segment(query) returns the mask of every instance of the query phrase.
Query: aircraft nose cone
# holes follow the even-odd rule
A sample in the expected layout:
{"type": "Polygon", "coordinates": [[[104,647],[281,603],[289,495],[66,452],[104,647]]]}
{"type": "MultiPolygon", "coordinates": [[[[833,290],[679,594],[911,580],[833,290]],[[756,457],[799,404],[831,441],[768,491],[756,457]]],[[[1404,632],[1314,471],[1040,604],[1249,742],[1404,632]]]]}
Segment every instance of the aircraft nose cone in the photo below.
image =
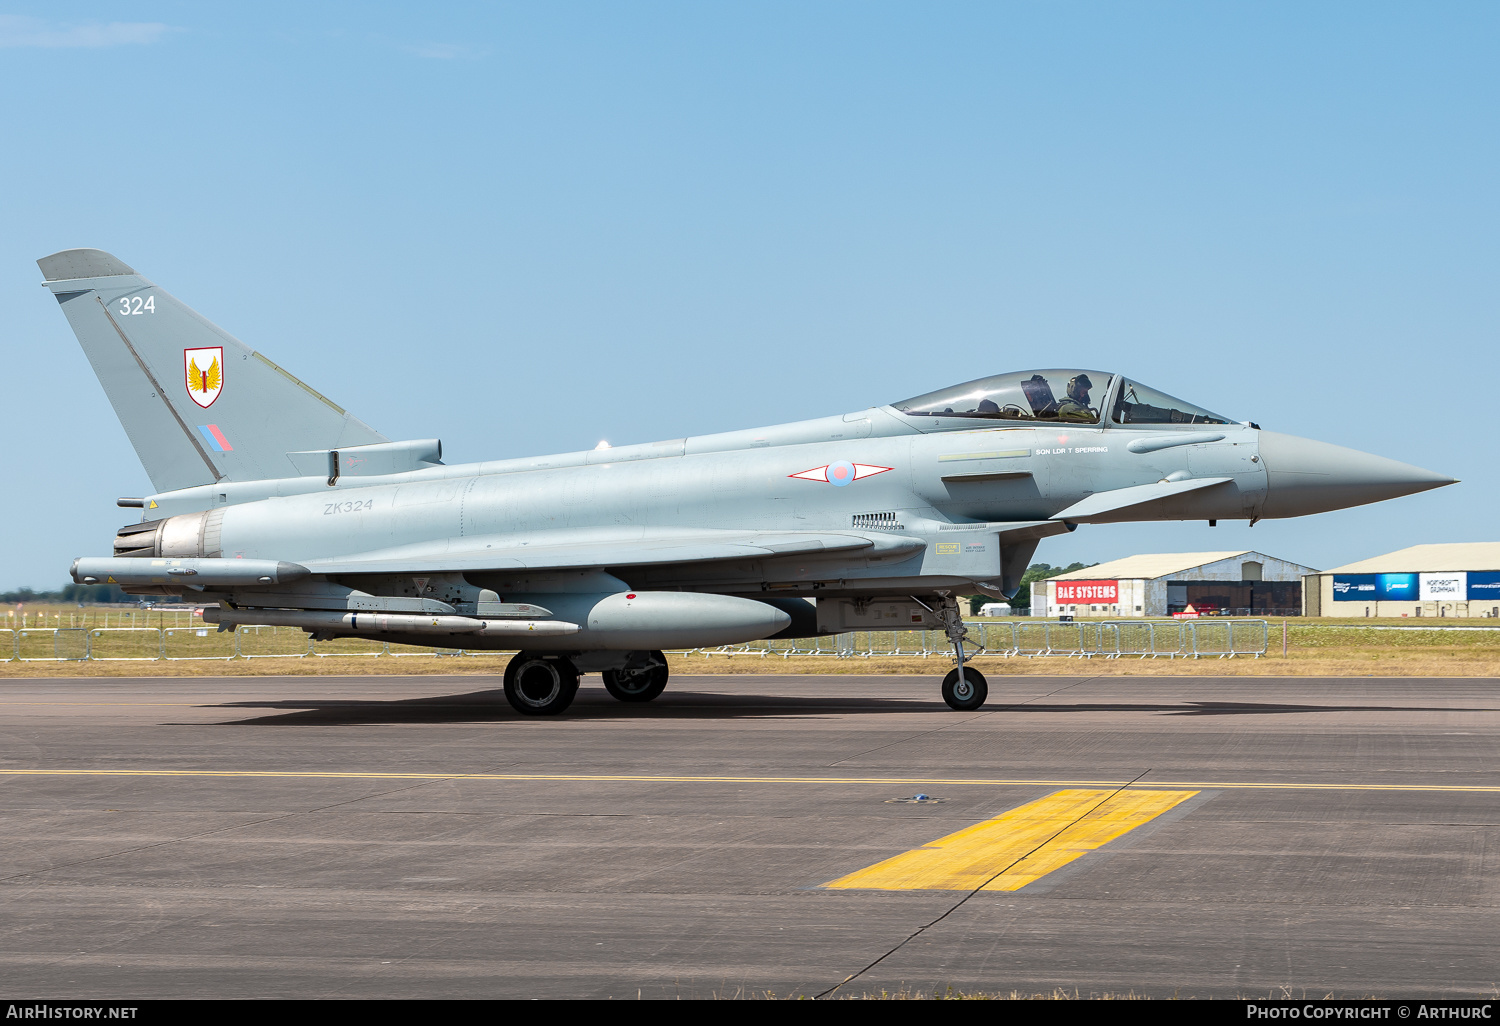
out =
{"type": "Polygon", "coordinates": [[[1262,430],[1259,436],[1259,450],[1267,475],[1267,496],[1260,516],[1270,518],[1294,517],[1380,501],[1456,483],[1456,479],[1407,464],[1336,445],[1262,430]]]}

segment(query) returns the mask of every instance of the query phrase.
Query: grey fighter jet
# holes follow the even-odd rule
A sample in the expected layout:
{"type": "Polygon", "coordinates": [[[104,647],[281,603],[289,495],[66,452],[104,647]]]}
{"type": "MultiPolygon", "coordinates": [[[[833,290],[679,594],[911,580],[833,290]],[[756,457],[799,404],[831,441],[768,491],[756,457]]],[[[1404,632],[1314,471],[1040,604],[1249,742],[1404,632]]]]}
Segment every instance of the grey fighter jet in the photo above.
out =
{"type": "Polygon", "coordinates": [[[1262,519],[1299,516],[1397,497],[1453,483],[1448,477],[1379,457],[1236,422],[1115,373],[1071,368],[998,374],[884,406],[778,426],[564,454],[449,466],[436,439],[390,440],[104,251],[75,248],[37,261],[144,465],[156,493],[118,503],[143,509],[142,519],[118,529],[112,556],[76,559],[71,573],[78,583],[116,582],[132,594],[189,594],[210,604],[209,623],[299,626],[318,639],[359,635],[403,643],[518,651],[503,677],[506,697],[523,714],[560,714],[574,698],[580,673],[601,672],[610,694],[623,701],[651,701],[668,683],[667,650],[875,629],[943,629],[954,648],[956,666],[942,682],[942,697],[955,709],[978,709],[988,694],[984,676],[966,664],[965,631],[956,595],[1013,596],[1040,540],[1088,524],[1152,520],[1262,519]]]}

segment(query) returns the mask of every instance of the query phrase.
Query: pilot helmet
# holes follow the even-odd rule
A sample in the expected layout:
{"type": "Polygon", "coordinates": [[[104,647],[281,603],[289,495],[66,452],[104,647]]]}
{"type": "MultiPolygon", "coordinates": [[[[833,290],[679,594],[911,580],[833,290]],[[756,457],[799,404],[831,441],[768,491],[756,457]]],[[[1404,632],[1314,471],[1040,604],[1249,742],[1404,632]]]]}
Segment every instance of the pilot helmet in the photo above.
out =
{"type": "Polygon", "coordinates": [[[1090,379],[1086,373],[1081,373],[1072,378],[1068,383],[1067,390],[1070,394],[1076,385],[1080,386],[1085,389],[1092,389],[1093,385],[1090,379]]]}

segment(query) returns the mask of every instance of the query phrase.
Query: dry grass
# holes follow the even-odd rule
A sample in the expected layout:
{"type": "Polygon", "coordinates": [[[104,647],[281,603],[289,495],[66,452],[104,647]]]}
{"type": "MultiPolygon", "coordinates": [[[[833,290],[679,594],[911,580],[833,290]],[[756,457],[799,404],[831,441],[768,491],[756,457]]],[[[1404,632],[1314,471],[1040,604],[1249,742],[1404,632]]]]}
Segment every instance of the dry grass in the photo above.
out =
{"type": "MultiPolygon", "coordinates": [[[[1318,620],[1287,620],[1288,655],[1281,655],[1281,621],[1271,621],[1265,658],[1035,658],[980,655],[972,661],[985,675],[1234,676],[1417,676],[1500,677],[1500,631],[1368,630],[1373,626],[1416,628],[1500,626],[1491,620],[1318,620]]],[[[352,655],[378,647],[360,638],[317,644],[318,657],[217,660],[86,662],[28,661],[0,662],[0,678],[49,677],[350,675],[453,675],[500,676],[511,654],[490,653],[455,656],[412,655],[407,657],[352,655]]],[[[943,656],[847,658],[714,653],[671,656],[673,675],[728,674],[883,674],[939,675],[953,664],[943,656]]],[[[211,631],[199,638],[191,614],[135,614],[134,624],[179,629],[169,641],[169,653],[181,655],[232,652],[232,638],[211,631]]],[[[26,609],[28,625],[90,626],[128,626],[132,619],[127,609],[33,607],[26,609]]],[[[272,640],[295,652],[306,645],[300,632],[287,632],[286,637],[272,640]]],[[[118,654],[149,655],[153,652],[128,648],[126,635],[115,635],[118,654]]],[[[50,641],[35,641],[23,654],[50,656],[50,641]]]]}
{"type": "MultiPolygon", "coordinates": [[[[1324,648],[1256,659],[1099,659],[978,657],[971,662],[990,678],[1011,675],[1094,676],[1382,676],[1500,677],[1500,651],[1402,651],[1324,648]]],[[[499,677],[510,656],[506,652],[455,657],[323,657],[218,661],[78,662],[0,662],[0,678],[65,677],[352,675],[466,675],[499,677]]],[[[940,675],[950,669],[952,660],[911,658],[838,659],[805,657],[710,656],[671,655],[673,677],[709,674],[847,674],[940,675]]]]}

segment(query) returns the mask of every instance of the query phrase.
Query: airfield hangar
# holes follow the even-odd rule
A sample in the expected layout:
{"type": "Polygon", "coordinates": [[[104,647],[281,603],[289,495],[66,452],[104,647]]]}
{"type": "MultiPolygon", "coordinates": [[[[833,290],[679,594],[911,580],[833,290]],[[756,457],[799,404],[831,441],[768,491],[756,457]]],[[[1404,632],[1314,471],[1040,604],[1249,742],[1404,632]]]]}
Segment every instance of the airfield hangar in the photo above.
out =
{"type": "Polygon", "coordinates": [[[1311,571],[1304,578],[1304,606],[1309,616],[1340,617],[1475,617],[1500,618],[1500,542],[1422,544],[1324,571],[1311,571]]]}
{"type": "Polygon", "coordinates": [[[1190,605],[1195,612],[1225,615],[1300,615],[1303,609],[1303,578],[1319,573],[1315,569],[1251,550],[1245,551],[1151,554],[1131,556],[1032,583],[1031,608],[1033,616],[1066,615],[1124,617],[1161,617],[1186,611],[1190,605]]]}

